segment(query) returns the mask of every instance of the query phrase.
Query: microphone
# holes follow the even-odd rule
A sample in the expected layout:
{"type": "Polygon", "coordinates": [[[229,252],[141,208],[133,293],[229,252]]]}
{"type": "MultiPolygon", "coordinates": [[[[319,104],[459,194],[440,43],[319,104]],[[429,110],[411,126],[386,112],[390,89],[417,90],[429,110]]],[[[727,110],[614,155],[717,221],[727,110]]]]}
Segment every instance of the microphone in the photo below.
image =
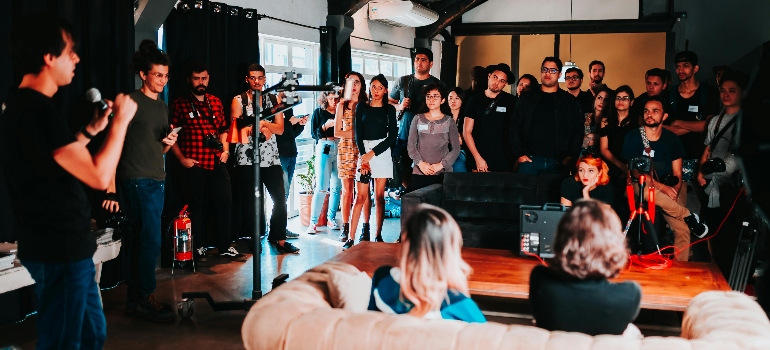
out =
{"type": "Polygon", "coordinates": [[[86,99],[90,102],[96,104],[99,109],[103,111],[107,109],[108,107],[107,103],[103,100],[100,93],[98,89],[94,88],[90,88],[86,93],[86,99]]]}

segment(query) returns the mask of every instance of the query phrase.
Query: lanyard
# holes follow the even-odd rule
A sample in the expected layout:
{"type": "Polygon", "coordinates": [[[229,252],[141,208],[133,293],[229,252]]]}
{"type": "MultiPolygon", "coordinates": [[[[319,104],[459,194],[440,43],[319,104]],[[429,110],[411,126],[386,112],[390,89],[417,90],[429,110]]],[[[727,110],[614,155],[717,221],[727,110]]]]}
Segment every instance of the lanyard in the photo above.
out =
{"type": "MultiPolygon", "coordinates": [[[[188,95],[188,102],[194,115],[196,115],[199,117],[208,117],[208,116],[204,114],[202,115],[197,109],[193,100],[188,95]]],[[[210,101],[204,96],[204,101],[206,104],[209,110],[212,114],[212,119],[213,117],[213,110],[211,106],[210,101]]]]}

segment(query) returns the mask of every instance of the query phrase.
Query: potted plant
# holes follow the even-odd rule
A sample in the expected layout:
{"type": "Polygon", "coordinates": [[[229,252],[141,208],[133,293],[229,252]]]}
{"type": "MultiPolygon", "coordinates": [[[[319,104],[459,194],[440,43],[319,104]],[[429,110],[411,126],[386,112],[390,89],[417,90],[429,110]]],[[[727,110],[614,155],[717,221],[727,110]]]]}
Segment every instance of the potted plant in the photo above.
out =
{"type": "MultiPolygon", "coordinates": [[[[299,195],[300,200],[299,213],[301,225],[306,226],[310,225],[311,204],[314,193],[316,180],[315,173],[315,154],[306,162],[307,166],[307,172],[300,174],[298,174],[299,180],[298,182],[301,188],[299,195]]],[[[317,226],[326,226],[326,212],[328,204],[329,194],[327,192],[319,218],[317,226]]]]}

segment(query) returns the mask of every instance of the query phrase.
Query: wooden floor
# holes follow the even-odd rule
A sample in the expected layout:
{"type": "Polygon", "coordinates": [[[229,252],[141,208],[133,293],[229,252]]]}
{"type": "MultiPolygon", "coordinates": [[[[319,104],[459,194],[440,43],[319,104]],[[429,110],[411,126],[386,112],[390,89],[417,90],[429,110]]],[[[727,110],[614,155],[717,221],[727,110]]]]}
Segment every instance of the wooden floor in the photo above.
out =
{"type": "MultiPolygon", "coordinates": [[[[635,281],[640,284],[643,292],[641,307],[645,309],[680,311],[684,311],[690,300],[699,293],[710,290],[720,290],[729,291],[730,287],[715,264],[705,263],[674,262],[671,268],[664,270],[652,270],[635,267],[624,271],[613,281],[635,281]]],[[[529,290],[529,277],[532,269],[540,263],[537,259],[521,257],[508,250],[501,250],[470,248],[464,248],[462,256],[474,271],[469,280],[469,289],[472,295],[520,299],[527,299],[529,290]]],[[[332,260],[351,264],[371,275],[379,267],[385,265],[397,266],[400,245],[368,242],[357,245],[332,260]]]]}

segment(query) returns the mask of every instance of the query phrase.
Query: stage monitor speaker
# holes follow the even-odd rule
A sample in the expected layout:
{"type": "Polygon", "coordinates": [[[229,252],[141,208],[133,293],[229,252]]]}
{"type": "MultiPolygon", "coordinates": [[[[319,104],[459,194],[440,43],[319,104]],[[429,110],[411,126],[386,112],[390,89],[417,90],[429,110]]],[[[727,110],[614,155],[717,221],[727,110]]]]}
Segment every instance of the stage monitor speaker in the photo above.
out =
{"type": "Polygon", "coordinates": [[[555,239],[557,228],[559,222],[566,212],[567,207],[560,204],[551,203],[547,203],[543,206],[523,205],[520,206],[520,255],[524,256],[534,254],[544,258],[554,258],[553,243],[555,239]]]}

